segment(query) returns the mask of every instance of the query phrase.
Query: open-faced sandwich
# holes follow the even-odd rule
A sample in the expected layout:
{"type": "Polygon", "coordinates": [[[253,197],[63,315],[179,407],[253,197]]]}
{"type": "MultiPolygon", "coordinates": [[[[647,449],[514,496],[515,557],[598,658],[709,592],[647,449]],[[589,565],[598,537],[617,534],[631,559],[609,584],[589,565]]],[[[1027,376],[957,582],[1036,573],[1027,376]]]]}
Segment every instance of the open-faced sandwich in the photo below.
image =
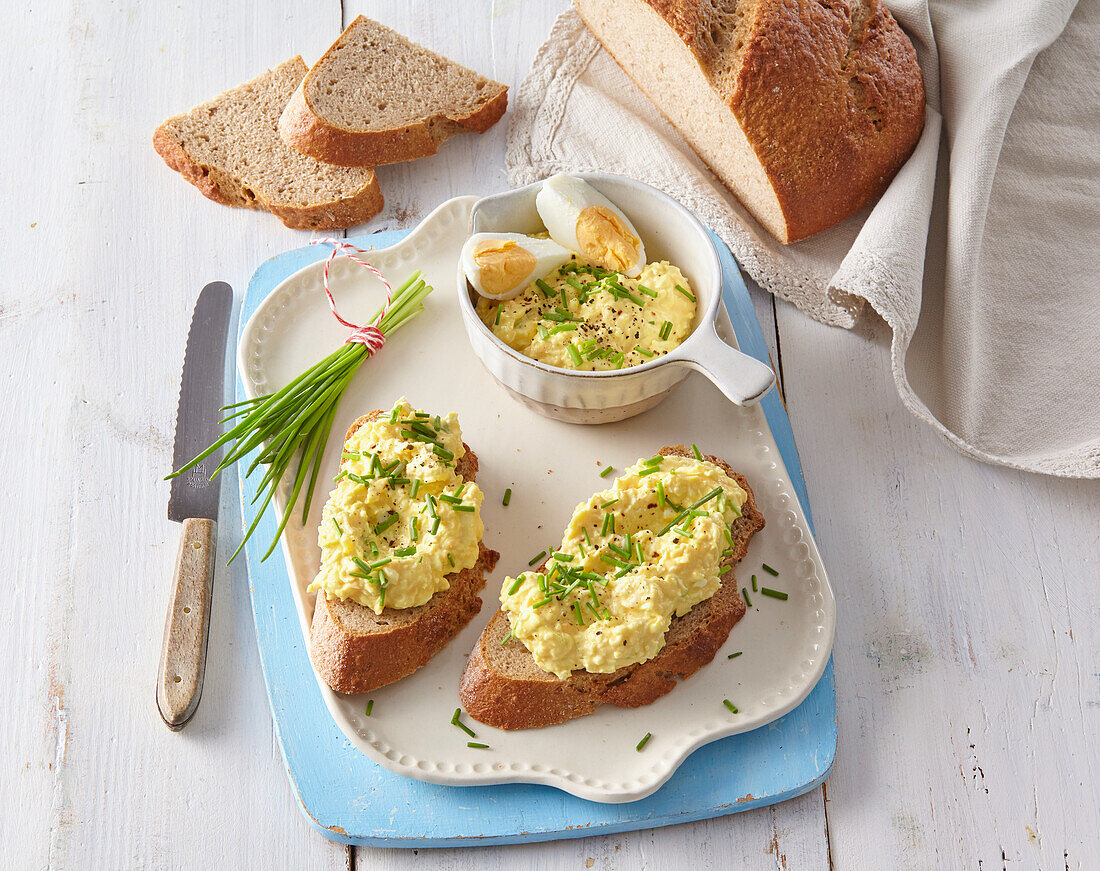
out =
{"type": "Polygon", "coordinates": [[[478,721],[504,729],[538,728],[587,714],[603,703],[632,708],[653,702],[710,661],[746,610],[732,570],[764,523],[746,479],[721,460],[681,446],[667,448],[628,469],[612,486],[577,506],[558,548],[537,569],[503,580],[500,610],[492,617],[470,657],[462,679],[460,697],[467,712],[478,721]]]}
{"type": "Polygon", "coordinates": [[[475,482],[478,459],[464,443],[456,415],[439,416],[415,409],[402,397],[390,412],[374,411],[356,420],[348,430],[336,485],[324,507],[319,532],[321,567],[309,590],[318,592],[311,632],[311,656],[318,673],[333,690],[343,693],[365,692],[401,679],[427,663],[479,612],[486,573],[493,570],[499,555],[482,544],[484,527],[480,516],[483,494],[475,482]]]}

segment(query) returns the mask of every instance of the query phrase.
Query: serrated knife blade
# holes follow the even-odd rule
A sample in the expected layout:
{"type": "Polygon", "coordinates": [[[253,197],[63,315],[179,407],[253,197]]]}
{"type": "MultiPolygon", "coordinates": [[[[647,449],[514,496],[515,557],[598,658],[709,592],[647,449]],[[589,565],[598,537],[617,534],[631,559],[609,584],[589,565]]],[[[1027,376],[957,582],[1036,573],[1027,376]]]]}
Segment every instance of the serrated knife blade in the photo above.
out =
{"type": "MultiPolygon", "coordinates": [[[[232,289],[224,282],[211,282],[204,287],[196,304],[187,340],[177,412],[172,469],[179,469],[213,443],[222,433],[223,371],[228,327],[232,304],[232,289]]],[[[210,482],[210,476],[220,460],[219,450],[187,472],[172,479],[168,507],[168,519],[177,522],[196,517],[216,520],[219,501],[218,480],[210,482]]]]}
{"type": "MultiPolygon", "coordinates": [[[[209,478],[221,458],[218,450],[190,471],[171,479],[168,518],[181,523],[180,541],[166,621],[156,692],[157,707],[163,720],[170,729],[179,731],[195,714],[201,695],[205,670],[214,575],[220,482],[209,478]]],[[[219,438],[222,432],[221,413],[226,342],[232,304],[232,289],[224,282],[212,282],[203,288],[195,308],[187,341],[177,413],[172,469],[180,469],[219,438]]]]}

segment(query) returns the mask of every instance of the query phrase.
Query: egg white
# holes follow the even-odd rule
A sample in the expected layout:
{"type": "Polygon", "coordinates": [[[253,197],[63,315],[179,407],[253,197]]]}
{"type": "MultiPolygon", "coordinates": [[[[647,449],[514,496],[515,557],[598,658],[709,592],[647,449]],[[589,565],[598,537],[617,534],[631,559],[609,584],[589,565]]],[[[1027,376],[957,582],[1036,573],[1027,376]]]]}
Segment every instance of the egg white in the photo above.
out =
{"type": "MultiPolygon", "coordinates": [[[[585,209],[592,206],[600,206],[614,214],[638,241],[636,257],[622,272],[629,277],[637,277],[646,263],[644,246],[639,235],[631,222],[617,206],[584,180],[564,174],[557,174],[545,180],[536,196],[536,208],[552,239],[563,246],[584,256],[589,256],[582,249],[577,232],[578,219],[585,209]]],[[[593,261],[599,266],[615,269],[614,265],[593,261]]]]}
{"type": "Polygon", "coordinates": [[[481,296],[491,299],[505,300],[515,298],[535,279],[542,277],[561,266],[572,258],[572,252],[551,239],[541,239],[517,233],[478,233],[470,236],[465,243],[460,254],[463,270],[470,283],[481,296]],[[498,242],[514,242],[516,247],[524,250],[534,257],[534,266],[516,278],[516,283],[499,292],[486,289],[481,266],[475,260],[475,251],[480,244],[487,241],[498,242]]]}

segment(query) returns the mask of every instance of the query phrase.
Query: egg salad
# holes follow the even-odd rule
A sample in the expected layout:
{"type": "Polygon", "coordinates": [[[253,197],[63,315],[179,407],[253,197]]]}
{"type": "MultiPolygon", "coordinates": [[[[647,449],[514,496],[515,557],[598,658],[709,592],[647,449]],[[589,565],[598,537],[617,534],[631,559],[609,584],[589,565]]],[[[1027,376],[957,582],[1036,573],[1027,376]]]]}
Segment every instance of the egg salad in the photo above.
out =
{"type": "Polygon", "coordinates": [[[563,679],[577,669],[605,674],[652,658],[662,650],[671,620],[714,595],[729,564],[723,565],[734,548],[729,525],[739,516],[748,494],[720,468],[700,457],[656,456],[633,465],[609,488],[576,507],[558,550],[552,551],[542,569],[504,580],[500,601],[510,620],[511,635],[523,643],[540,668],[563,679]]]}
{"type": "Polygon", "coordinates": [[[415,409],[402,397],[390,412],[365,422],[345,443],[340,472],[323,512],[318,537],[321,554],[321,567],[309,591],[324,590],[328,595],[355,601],[381,615],[384,608],[404,609],[424,604],[437,592],[449,589],[448,575],[475,565],[484,528],[480,515],[483,495],[476,483],[464,481],[454,468],[465,452],[458,420],[453,413],[441,416],[415,409]]]}
{"type": "Polygon", "coordinates": [[[501,301],[479,298],[476,309],[480,318],[505,344],[525,355],[555,367],[591,371],[614,370],[639,365],[664,356],[679,346],[690,333],[696,312],[696,298],[687,279],[676,266],[664,261],[644,265],[636,279],[595,265],[575,254],[568,262],[530,283],[516,298],[501,301]]]}

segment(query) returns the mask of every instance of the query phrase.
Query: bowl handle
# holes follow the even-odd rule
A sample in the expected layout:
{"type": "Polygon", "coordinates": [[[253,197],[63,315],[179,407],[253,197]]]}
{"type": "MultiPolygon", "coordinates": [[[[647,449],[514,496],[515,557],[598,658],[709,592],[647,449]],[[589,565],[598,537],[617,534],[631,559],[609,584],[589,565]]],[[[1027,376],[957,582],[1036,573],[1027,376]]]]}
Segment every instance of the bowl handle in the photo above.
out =
{"type": "Polygon", "coordinates": [[[701,331],[689,354],[682,358],[684,364],[708,377],[730,401],[741,406],[755,405],[775,384],[775,375],[770,367],[724,342],[711,326],[701,331]]]}

